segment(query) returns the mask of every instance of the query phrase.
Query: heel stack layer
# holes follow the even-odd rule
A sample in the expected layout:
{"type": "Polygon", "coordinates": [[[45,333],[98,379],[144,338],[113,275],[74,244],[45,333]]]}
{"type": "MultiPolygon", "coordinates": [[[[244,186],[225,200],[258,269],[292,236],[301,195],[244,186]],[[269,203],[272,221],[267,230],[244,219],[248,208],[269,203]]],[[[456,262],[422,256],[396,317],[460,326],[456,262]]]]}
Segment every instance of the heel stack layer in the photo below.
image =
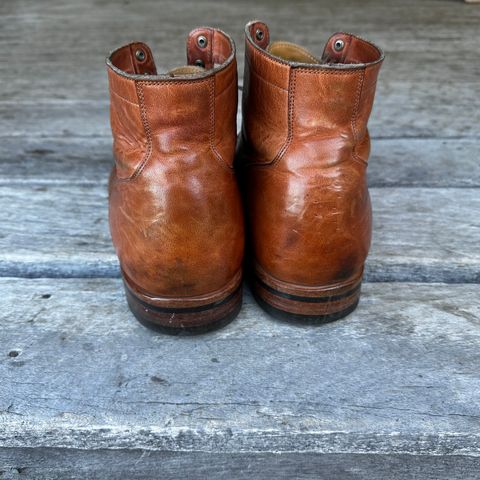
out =
{"type": "MultiPolygon", "coordinates": [[[[283,320],[298,321],[304,321],[308,323],[323,323],[333,321],[344,317],[353,311],[358,304],[361,290],[361,278],[352,284],[340,286],[336,288],[325,288],[319,287],[315,289],[309,288],[308,296],[288,293],[272,286],[265,282],[265,272],[261,272],[263,279],[254,274],[251,284],[254,296],[263,309],[275,317],[283,320]]],[[[295,289],[300,289],[300,287],[291,286],[295,289]]]]}
{"type": "Polygon", "coordinates": [[[202,333],[223,327],[232,321],[238,314],[242,304],[242,286],[240,283],[235,290],[224,298],[211,303],[193,307],[187,307],[183,308],[176,306],[172,307],[160,306],[147,302],[144,294],[141,299],[135,293],[124,279],[124,283],[127,301],[130,309],[139,322],[148,327],[170,334],[189,333],[193,334],[202,333]]]}

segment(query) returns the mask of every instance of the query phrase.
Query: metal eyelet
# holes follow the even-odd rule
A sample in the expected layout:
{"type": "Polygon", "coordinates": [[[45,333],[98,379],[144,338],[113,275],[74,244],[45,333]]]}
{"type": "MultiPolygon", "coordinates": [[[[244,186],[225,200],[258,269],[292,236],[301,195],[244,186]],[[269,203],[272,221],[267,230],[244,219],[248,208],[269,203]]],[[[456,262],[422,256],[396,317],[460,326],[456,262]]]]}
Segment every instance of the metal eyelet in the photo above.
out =
{"type": "Polygon", "coordinates": [[[205,66],[204,62],[202,62],[204,61],[200,59],[196,59],[194,63],[196,66],[204,68],[205,66]]]}
{"type": "Polygon", "coordinates": [[[262,41],[264,37],[264,31],[259,28],[257,28],[255,34],[256,38],[258,41],[262,41]]]}
{"type": "Polygon", "coordinates": [[[341,39],[336,39],[334,43],[334,50],[338,52],[342,50],[344,47],[344,41],[341,39]]]}
{"type": "Polygon", "coordinates": [[[204,48],[207,46],[208,42],[207,38],[203,35],[200,35],[197,39],[197,43],[199,47],[203,49],[204,48]]]}
{"type": "Polygon", "coordinates": [[[143,50],[139,49],[135,51],[135,56],[138,61],[143,62],[145,60],[146,56],[145,52],[143,50]]]}

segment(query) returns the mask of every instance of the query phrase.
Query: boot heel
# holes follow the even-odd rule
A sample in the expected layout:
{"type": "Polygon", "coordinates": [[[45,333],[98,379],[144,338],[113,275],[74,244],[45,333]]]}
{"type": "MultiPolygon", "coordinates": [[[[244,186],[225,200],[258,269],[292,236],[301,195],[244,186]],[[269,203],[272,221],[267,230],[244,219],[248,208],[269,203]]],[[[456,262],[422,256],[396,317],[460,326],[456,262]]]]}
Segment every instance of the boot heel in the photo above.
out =
{"type": "Polygon", "coordinates": [[[159,306],[145,300],[145,295],[139,298],[124,278],[124,283],[127,301],[130,309],[138,321],[146,327],[169,334],[176,335],[180,333],[199,334],[221,328],[231,322],[239,313],[242,303],[242,288],[241,284],[231,293],[222,299],[215,302],[193,307],[177,307],[159,306]]]}
{"type": "Polygon", "coordinates": [[[262,280],[257,274],[253,276],[252,287],[253,295],[264,310],[277,319],[296,322],[313,323],[327,323],[345,317],[357,307],[359,300],[361,288],[361,278],[353,284],[332,288],[308,288],[308,292],[292,293],[292,290],[304,290],[304,287],[291,286],[287,291],[276,283],[275,287],[265,281],[265,273],[262,280]]]}

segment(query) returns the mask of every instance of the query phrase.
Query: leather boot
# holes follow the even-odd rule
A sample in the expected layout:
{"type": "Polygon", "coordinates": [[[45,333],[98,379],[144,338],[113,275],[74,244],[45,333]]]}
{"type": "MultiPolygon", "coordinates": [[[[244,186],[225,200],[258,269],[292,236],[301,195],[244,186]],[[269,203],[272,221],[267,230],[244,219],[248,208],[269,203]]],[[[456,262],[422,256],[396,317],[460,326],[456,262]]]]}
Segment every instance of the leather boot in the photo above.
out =
{"type": "Polygon", "coordinates": [[[202,330],[224,324],[236,316],[241,306],[242,261],[244,246],[244,229],[241,199],[233,168],[236,138],[237,74],[235,47],[232,39],[220,30],[209,28],[198,28],[189,34],[187,42],[187,65],[162,74],[157,73],[151,50],[144,43],[132,43],[113,52],[107,59],[111,106],[110,111],[115,163],[109,182],[109,216],[112,239],[119,258],[129,306],[139,321],[150,326],[155,325],[174,333],[179,329],[202,330]]]}
{"type": "Polygon", "coordinates": [[[371,239],[371,208],[366,178],[366,171],[370,145],[367,124],[373,102],[377,77],[383,58],[382,50],[370,43],[347,33],[336,33],[328,41],[322,56],[318,59],[302,47],[288,42],[270,42],[268,26],[254,20],[245,27],[246,49],[243,99],[243,125],[238,147],[237,160],[245,194],[251,252],[252,290],[259,302],[269,313],[281,318],[312,321],[328,321],[342,317],[353,311],[358,303],[363,270],[371,239]]]}

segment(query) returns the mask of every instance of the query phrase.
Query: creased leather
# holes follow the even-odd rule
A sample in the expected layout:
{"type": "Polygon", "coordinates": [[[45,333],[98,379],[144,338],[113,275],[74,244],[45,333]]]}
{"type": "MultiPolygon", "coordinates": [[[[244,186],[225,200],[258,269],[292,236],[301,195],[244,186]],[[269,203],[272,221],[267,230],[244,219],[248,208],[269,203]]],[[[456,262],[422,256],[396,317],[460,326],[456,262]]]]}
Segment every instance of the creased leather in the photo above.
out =
{"type": "MultiPolygon", "coordinates": [[[[174,298],[178,307],[178,299],[205,295],[205,302],[211,302],[208,293],[219,291],[237,277],[242,265],[244,238],[243,213],[238,187],[232,166],[235,142],[237,97],[237,76],[234,46],[230,38],[220,31],[208,28],[215,67],[189,75],[158,75],[149,48],[142,44],[134,44],[146,52],[145,68],[135,60],[135,48],[127,46],[114,52],[107,62],[110,82],[111,116],[115,163],[109,182],[109,215],[112,238],[123,272],[136,288],[151,297],[174,298]]],[[[190,35],[187,46],[189,59],[196,54],[191,48],[194,37],[206,29],[199,29],[190,35]]]]}
{"type": "Polygon", "coordinates": [[[246,46],[242,134],[238,144],[236,163],[241,177],[245,198],[253,263],[263,272],[287,284],[315,287],[349,284],[361,277],[371,238],[371,208],[366,177],[366,170],[370,146],[367,125],[373,102],[377,77],[384,54],[372,44],[349,34],[336,33],[327,43],[321,64],[315,63],[308,64],[292,62],[271,55],[265,42],[255,42],[252,23],[245,28],[246,46]],[[333,47],[338,38],[344,41],[344,50],[339,54],[333,47]]]}

